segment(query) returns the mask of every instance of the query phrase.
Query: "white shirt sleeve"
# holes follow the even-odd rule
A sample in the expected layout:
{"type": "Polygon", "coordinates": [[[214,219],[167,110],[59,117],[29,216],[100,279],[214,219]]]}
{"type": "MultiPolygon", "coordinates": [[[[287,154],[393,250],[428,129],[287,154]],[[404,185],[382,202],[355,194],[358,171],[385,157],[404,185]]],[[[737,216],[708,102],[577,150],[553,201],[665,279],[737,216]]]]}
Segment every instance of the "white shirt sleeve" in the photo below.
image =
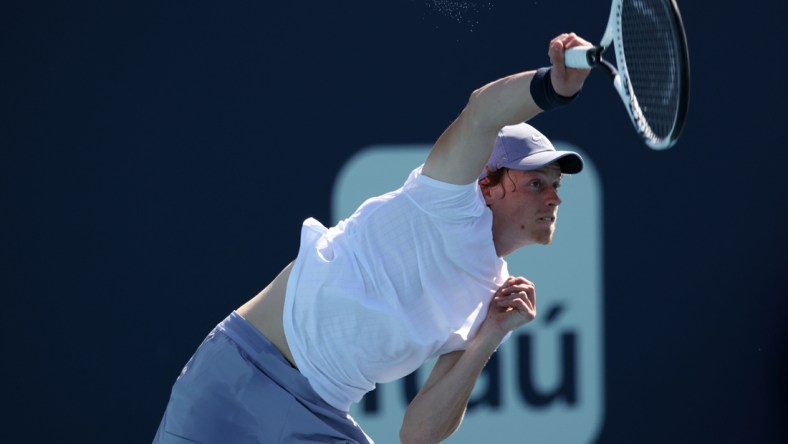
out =
{"type": "Polygon", "coordinates": [[[477,183],[462,185],[445,183],[421,174],[421,166],[412,172],[403,186],[403,191],[419,208],[435,217],[446,220],[462,221],[471,218],[478,218],[486,207],[477,183]]]}

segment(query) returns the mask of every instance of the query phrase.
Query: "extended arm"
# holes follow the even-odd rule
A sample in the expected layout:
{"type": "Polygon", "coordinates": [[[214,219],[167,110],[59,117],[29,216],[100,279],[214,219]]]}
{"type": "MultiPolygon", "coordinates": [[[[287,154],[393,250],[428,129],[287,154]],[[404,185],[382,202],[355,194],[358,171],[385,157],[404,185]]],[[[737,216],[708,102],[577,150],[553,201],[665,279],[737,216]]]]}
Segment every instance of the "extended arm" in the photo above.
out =
{"type": "MultiPolygon", "coordinates": [[[[478,177],[490,155],[498,131],[504,126],[516,124],[529,120],[541,111],[531,96],[530,85],[535,71],[526,71],[494,81],[474,91],[462,112],[440,137],[434,146],[422,170],[423,174],[444,182],[458,184],[471,183],[478,177]]],[[[551,41],[548,53],[552,64],[551,79],[556,92],[561,96],[572,96],[580,90],[589,70],[566,69],[563,62],[563,53],[567,48],[591,44],[574,34],[562,34],[551,41]]]]}
{"type": "Polygon", "coordinates": [[[477,334],[470,342],[466,350],[450,353],[440,357],[426,382],[407,409],[400,433],[400,438],[403,444],[428,443],[436,443],[448,437],[459,427],[476,380],[487,362],[507,333],[533,319],[536,314],[534,284],[521,277],[508,279],[494,295],[486,317],[477,334]]]}

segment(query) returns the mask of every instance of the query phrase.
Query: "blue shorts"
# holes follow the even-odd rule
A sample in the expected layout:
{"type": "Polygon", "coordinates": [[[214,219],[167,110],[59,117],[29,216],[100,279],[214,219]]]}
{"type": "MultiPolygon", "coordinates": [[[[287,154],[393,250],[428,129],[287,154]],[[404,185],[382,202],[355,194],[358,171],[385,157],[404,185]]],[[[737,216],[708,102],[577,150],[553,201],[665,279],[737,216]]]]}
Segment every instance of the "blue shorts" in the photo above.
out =
{"type": "Polygon", "coordinates": [[[329,405],[315,393],[304,376],[290,364],[270,341],[234,311],[211,331],[184,368],[173,387],[170,399],[154,440],[154,444],[175,443],[225,444],[230,443],[373,443],[349,415],[329,405]]]}

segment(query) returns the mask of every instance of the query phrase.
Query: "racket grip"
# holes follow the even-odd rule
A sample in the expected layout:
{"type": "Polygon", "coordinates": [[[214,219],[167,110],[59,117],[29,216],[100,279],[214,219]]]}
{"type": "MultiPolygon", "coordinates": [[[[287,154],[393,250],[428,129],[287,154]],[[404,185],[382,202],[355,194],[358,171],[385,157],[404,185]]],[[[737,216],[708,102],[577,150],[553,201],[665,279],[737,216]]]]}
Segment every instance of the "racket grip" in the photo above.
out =
{"type": "Polygon", "coordinates": [[[583,46],[581,47],[575,47],[567,49],[564,53],[564,60],[566,67],[573,68],[587,69],[592,68],[599,58],[601,52],[599,47],[593,47],[583,46]]]}

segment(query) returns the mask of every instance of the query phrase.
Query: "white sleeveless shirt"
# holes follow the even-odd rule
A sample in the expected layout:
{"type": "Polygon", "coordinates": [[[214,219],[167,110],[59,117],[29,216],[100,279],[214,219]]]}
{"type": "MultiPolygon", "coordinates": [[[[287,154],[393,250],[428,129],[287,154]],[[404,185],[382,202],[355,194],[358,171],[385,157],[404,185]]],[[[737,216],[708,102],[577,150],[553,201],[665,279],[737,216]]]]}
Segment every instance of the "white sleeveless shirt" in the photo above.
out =
{"type": "Polygon", "coordinates": [[[283,319],[286,338],[297,366],[318,394],[332,406],[346,412],[379,382],[388,382],[406,376],[432,357],[465,348],[484,319],[491,296],[508,276],[507,263],[496,254],[492,238],[492,214],[485,204],[478,184],[458,185],[444,183],[422,175],[420,166],[411,173],[402,188],[366,201],[347,219],[328,229],[312,218],[303,223],[300,249],[288,281],[283,319]]]}

